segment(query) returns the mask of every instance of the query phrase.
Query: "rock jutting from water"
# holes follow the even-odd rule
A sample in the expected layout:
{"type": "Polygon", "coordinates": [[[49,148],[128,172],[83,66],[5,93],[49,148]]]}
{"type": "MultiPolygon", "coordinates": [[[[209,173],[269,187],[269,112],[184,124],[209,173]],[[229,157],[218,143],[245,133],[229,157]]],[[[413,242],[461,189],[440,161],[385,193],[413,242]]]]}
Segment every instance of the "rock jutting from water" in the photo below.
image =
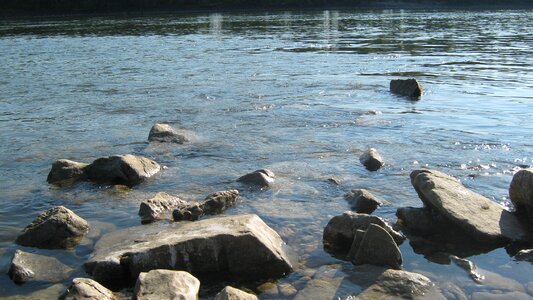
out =
{"type": "Polygon", "coordinates": [[[68,278],[73,271],[73,269],[65,265],[55,258],[26,252],[20,250],[16,250],[11,262],[11,263],[8,273],[9,276],[15,283],[20,284],[30,281],[51,282],[59,282],[68,278]]]}
{"type": "Polygon", "coordinates": [[[141,202],[138,214],[141,218],[141,223],[145,224],[160,220],[166,219],[170,219],[172,210],[181,206],[186,206],[187,202],[177,197],[174,197],[168,194],[163,192],[158,192],[154,197],[147,200],[141,202]]]}
{"type": "Polygon", "coordinates": [[[153,142],[153,141],[162,142],[182,144],[189,141],[185,134],[179,133],[178,131],[168,124],[156,123],[151,129],[149,133],[148,141],[153,142]]]}
{"type": "Polygon", "coordinates": [[[172,213],[173,219],[175,221],[195,221],[204,215],[212,215],[221,213],[228,208],[234,205],[239,197],[239,190],[229,190],[227,191],[221,191],[208,195],[202,202],[190,203],[186,203],[175,208],[172,213]]]}
{"type": "MultiPolygon", "coordinates": [[[[398,270],[388,269],[381,274],[371,286],[358,295],[355,296],[355,299],[415,299],[422,296],[427,296],[427,294],[434,286],[430,279],[420,274],[398,270]]],[[[441,295],[433,295],[437,298],[428,297],[428,299],[446,299],[441,295]]]]}
{"type": "Polygon", "coordinates": [[[533,169],[525,169],[519,171],[514,175],[510,185],[509,192],[510,198],[515,207],[515,213],[520,216],[524,216],[533,226],[533,169]]]}
{"type": "Polygon", "coordinates": [[[23,246],[53,249],[64,248],[70,248],[78,244],[83,237],[87,232],[89,227],[87,222],[70,210],[63,206],[59,206],[50,209],[42,213],[25,228],[23,230],[21,235],[16,238],[16,243],[23,246]]]}
{"type": "Polygon", "coordinates": [[[48,176],[47,181],[51,184],[61,185],[81,180],[90,180],[98,183],[119,184],[130,186],[136,185],[158,173],[161,169],[160,165],[154,161],[144,157],[129,154],[125,155],[117,155],[100,158],[94,161],[89,165],[66,160],[58,160],[52,164],[52,168],[48,176]]]}
{"type": "Polygon", "coordinates": [[[271,171],[267,169],[260,169],[242,176],[241,177],[237,179],[237,181],[245,184],[258,186],[261,187],[269,187],[273,184],[275,176],[275,174],[271,171]]]}
{"type": "Polygon", "coordinates": [[[252,294],[248,293],[236,288],[229,286],[227,286],[215,296],[214,300],[258,300],[258,297],[252,294]]]}
{"type": "Polygon", "coordinates": [[[234,216],[212,218],[195,222],[183,222],[135,227],[110,233],[104,236],[99,240],[91,257],[85,264],[86,271],[96,280],[105,285],[126,285],[137,277],[140,273],[158,269],[181,270],[186,271],[199,278],[207,277],[259,279],[264,278],[278,278],[293,271],[292,266],[283,247],[283,242],[277,233],[269,227],[256,215],[238,215],[234,216]]]}
{"type": "Polygon", "coordinates": [[[533,263],[533,249],[522,249],[524,250],[520,250],[514,257],[516,260],[523,261],[527,261],[533,263]]]}
{"type": "Polygon", "coordinates": [[[200,286],[200,281],[189,273],[181,271],[159,269],[146,272],[141,272],[138,276],[134,291],[135,296],[133,297],[137,300],[166,299],[197,300],[200,286]]]}
{"type": "Polygon", "coordinates": [[[368,264],[379,266],[386,266],[398,270],[402,269],[402,263],[403,261],[401,252],[391,235],[386,230],[380,226],[375,224],[370,224],[364,234],[360,242],[356,238],[350,250],[350,253],[355,253],[354,257],[348,257],[355,265],[368,264]]]}
{"type": "Polygon", "coordinates": [[[360,156],[360,162],[364,165],[367,170],[372,171],[376,171],[380,169],[384,164],[384,160],[375,148],[371,148],[367,150],[360,156]]]}
{"type": "Polygon", "coordinates": [[[416,79],[410,78],[412,79],[398,79],[390,81],[390,91],[393,93],[409,97],[413,99],[417,99],[421,97],[423,92],[423,89],[420,83],[416,79]]]}
{"type": "Polygon", "coordinates": [[[87,278],[73,278],[71,285],[60,299],[63,300],[115,300],[116,298],[112,292],[97,282],[91,279],[87,278]]]}
{"type": "Polygon", "coordinates": [[[344,197],[350,204],[355,212],[360,213],[370,214],[383,204],[383,201],[376,197],[366,189],[354,189],[344,195],[344,197]]]}

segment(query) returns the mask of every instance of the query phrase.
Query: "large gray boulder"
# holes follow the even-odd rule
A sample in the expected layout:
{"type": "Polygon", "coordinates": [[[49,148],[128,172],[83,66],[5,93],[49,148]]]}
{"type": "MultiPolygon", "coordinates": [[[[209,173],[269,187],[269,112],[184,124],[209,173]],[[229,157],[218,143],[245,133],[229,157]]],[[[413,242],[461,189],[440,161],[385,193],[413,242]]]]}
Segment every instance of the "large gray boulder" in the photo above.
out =
{"type": "Polygon", "coordinates": [[[112,300],[116,299],[112,291],[109,290],[97,282],[91,279],[87,278],[73,278],[71,286],[67,290],[65,294],[60,298],[63,300],[112,300]]]}
{"type": "Polygon", "coordinates": [[[187,202],[177,197],[174,197],[168,194],[163,192],[158,192],[154,197],[147,200],[141,202],[138,214],[139,214],[141,218],[141,222],[144,224],[153,222],[157,220],[170,219],[172,210],[179,207],[187,205],[187,202]]]}
{"type": "Polygon", "coordinates": [[[236,180],[239,182],[241,182],[245,184],[258,186],[261,187],[269,187],[273,184],[275,176],[273,172],[267,169],[260,169],[242,176],[236,180]]]}
{"type": "Polygon", "coordinates": [[[235,288],[230,286],[226,286],[224,289],[215,296],[214,300],[258,300],[258,297],[254,295],[235,288]]]}
{"type": "Polygon", "coordinates": [[[375,148],[371,148],[367,150],[360,156],[360,162],[365,166],[367,170],[372,171],[376,171],[380,169],[384,164],[384,160],[375,148]]]}
{"type": "Polygon", "coordinates": [[[158,269],[181,270],[186,271],[197,277],[252,278],[277,278],[292,272],[292,266],[283,248],[283,242],[277,233],[269,227],[256,215],[240,215],[207,219],[196,222],[182,222],[167,224],[155,224],[161,226],[145,226],[135,227],[111,233],[101,238],[96,245],[93,254],[85,266],[86,270],[96,280],[104,284],[119,284],[136,279],[139,273],[158,269]]]}
{"type": "Polygon", "coordinates": [[[415,99],[421,97],[423,89],[420,83],[415,79],[401,79],[391,80],[390,85],[390,91],[393,93],[409,97],[415,99]]]}
{"type": "MultiPolygon", "coordinates": [[[[354,298],[357,299],[415,299],[418,297],[424,296],[428,297],[427,293],[434,287],[433,283],[425,276],[415,273],[397,270],[388,269],[382,273],[372,285],[354,298]]],[[[437,297],[430,297],[427,299],[444,299],[443,295],[433,295],[437,297]]]]}
{"type": "Polygon", "coordinates": [[[85,169],[89,164],[81,163],[65,159],[61,159],[54,162],[50,171],[47,178],[47,182],[51,184],[55,184],[59,185],[70,184],[76,181],[86,179],[85,169]]]}
{"type": "Polygon", "coordinates": [[[434,214],[438,214],[462,230],[464,234],[479,242],[489,244],[500,244],[512,241],[521,241],[526,240],[530,237],[527,231],[513,214],[507,211],[500,205],[481,195],[469,190],[462,185],[459,180],[440,172],[432,170],[416,170],[411,173],[411,182],[425,206],[434,214]]]}
{"type": "Polygon", "coordinates": [[[175,129],[171,126],[167,124],[157,123],[150,130],[148,139],[150,142],[154,141],[161,142],[165,142],[181,144],[185,142],[189,141],[185,134],[180,133],[175,129]]]}
{"type": "Polygon", "coordinates": [[[516,214],[524,216],[533,224],[533,169],[525,169],[521,170],[514,175],[510,185],[509,192],[510,198],[516,209],[516,214]]]}
{"type": "Polygon", "coordinates": [[[212,215],[221,213],[235,204],[239,195],[239,190],[228,190],[226,191],[220,191],[209,195],[201,202],[186,203],[177,207],[172,213],[174,221],[193,221],[197,220],[204,215],[212,215]]]}
{"type": "Polygon", "coordinates": [[[400,250],[391,236],[387,231],[380,226],[375,224],[370,224],[363,237],[360,243],[353,246],[358,250],[350,249],[350,253],[356,253],[352,261],[355,265],[370,264],[380,266],[386,266],[391,268],[400,270],[402,267],[402,256],[400,250]]]}
{"type": "Polygon", "coordinates": [[[349,211],[347,211],[341,215],[333,217],[326,226],[323,233],[323,238],[324,246],[335,251],[341,251],[348,252],[351,247],[357,231],[358,230],[366,231],[370,224],[375,224],[385,229],[391,236],[397,244],[401,244],[406,238],[400,233],[394,230],[386,221],[379,217],[366,214],[361,214],[349,211]]]}
{"type": "Polygon", "coordinates": [[[34,220],[23,230],[21,235],[16,239],[16,243],[23,246],[54,249],[57,248],[69,248],[73,247],[79,243],[88,230],[88,223],[83,219],[70,210],[63,206],[58,206],[45,211],[34,220]]]}
{"type": "Polygon", "coordinates": [[[161,169],[160,165],[154,161],[144,157],[129,154],[125,155],[118,155],[100,158],[94,161],[84,169],[88,179],[95,182],[115,184],[122,184],[130,186],[136,185],[158,173],[161,169]]]}
{"type": "Polygon", "coordinates": [[[354,189],[343,196],[350,204],[355,212],[360,213],[370,214],[383,204],[383,201],[376,197],[366,189],[354,189]]]}
{"type": "Polygon", "coordinates": [[[59,282],[68,278],[73,271],[73,269],[63,264],[55,258],[26,252],[17,249],[12,259],[8,274],[9,276],[15,283],[20,284],[30,281],[59,282]]]}
{"type": "Polygon", "coordinates": [[[197,300],[200,286],[200,281],[189,273],[181,271],[167,270],[152,270],[148,272],[141,272],[137,280],[134,292],[134,299],[141,300],[164,299],[197,300]]]}

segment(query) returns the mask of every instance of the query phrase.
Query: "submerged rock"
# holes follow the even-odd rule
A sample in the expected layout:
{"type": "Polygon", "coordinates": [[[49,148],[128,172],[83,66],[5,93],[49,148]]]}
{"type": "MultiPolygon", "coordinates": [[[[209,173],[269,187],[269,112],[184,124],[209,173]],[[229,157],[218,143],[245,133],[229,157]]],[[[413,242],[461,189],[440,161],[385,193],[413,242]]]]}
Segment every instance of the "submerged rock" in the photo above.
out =
{"type": "Polygon", "coordinates": [[[397,79],[390,81],[390,91],[393,93],[413,98],[418,98],[422,96],[423,89],[419,82],[415,79],[397,79]]]}
{"type": "Polygon", "coordinates": [[[520,292],[508,292],[502,293],[498,291],[494,292],[474,292],[471,299],[474,300],[507,300],[511,299],[516,300],[531,300],[531,296],[527,294],[520,292]]]}
{"type": "Polygon", "coordinates": [[[47,182],[51,184],[57,184],[59,185],[72,183],[76,181],[85,179],[85,169],[89,164],[81,163],[65,159],[61,159],[56,161],[52,164],[52,168],[47,177],[47,182]]]}
{"type": "Polygon", "coordinates": [[[165,142],[182,144],[190,140],[183,134],[178,133],[174,128],[167,124],[157,123],[151,128],[148,139],[150,142],[154,141],[161,142],[165,142]]]}
{"type": "Polygon", "coordinates": [[[122,285],[136,278],[139,273],[158,269],[185,270],[197,277],[222,277],[226,279],[236,277],[249,279],[276,278],[292,272],[292,266],[282,246],[283,242],[277,233],[270,228],[256,215],[241,215],[208,219],[196,222],[184,222],[165,224],[167,226],[142,226],[114,232],[104,236],[96,245],[93,254],[85,266],[87,271],[95,280],[108,285],[122,285]]]}
{"type": "Polygon", "coordinates": [[[163,192],[161,192],[156,194],[153,198],[141,202],[138,215],[139,214],[141,218],[141,222],[144,224],[153,222],[153,221],[165,219],[170,219],[172,210],[178,207],[187,205],[187,202],[177,197],[175,197],[163,192]]]}
{"type": "Polygon", "coordinates": [[[515,207],[517,215],[525,216],[532,225],[533,223],[533,169],[524,169],[526,170],[521,170],[514,175],[510,185],[509,192],[510,198],[515,207]]]}
{"type": "Polygon", "coordinates": [[[236,288],[230,286],[226,286],[224,289],[215,296],[214,300],[258,300],[258,297],[252,294],[248,293],[236,288]]]}
{"type": "Polygon", "coordinates": [[[323,238],[324,246],[336,251],[343,251],[348,252],[352,245],[357,230],[366,231],[370,224],[375,224],[385,229],[391,236],[397,244],[401,244],[406,238],[400,233],[396,231],[385,221],[379,217],[366,214],[361,214],[349,211],[347,211],[341,215],[333,217],[326,226],[323,233],[323,238]]]}
{"type": "Polygon", "coordinates": [[[96,160],[88,166],[86,167],[85,172],[88,179],[96,182],[116,184],[122,184],[130,186],[136,185],[158,173],[161,169],[160,165],[154,161],[144,157],[127,154],[128,155],[118,155],[100,158],[96,160]]]}
{"type": "Polygon", "coordinates": [[[484,279],[484,276],[477,271],[477,267],[476,266],[472,261],[462,258],[460,258],[454,255],[450,255],[450,259],[458,266],[466,271],[473,280],[477,283],[481,284],[484,279]]]}
{"type": "Polygon", "coordinates": [[[357,212],[357,213],[361,213],[370,214],[383,204],[383,201],[377,198],[373,195],[366,189],[354,189],[343,196],[351,205],[353,210],[357,212]]]}
{"type": "Polygon", "coordinates": [[[375,148],[371,148],[366,151],[360,156],[360,162],[365,166],[367,170],[372,171],[376,171],[380,169],[384,164],[383,158],[381,156],[375,148]]]}
{"type": "Polygon", "coordinates": [[[212,215],[221,213],[228,208],[235,204],[239,195],[238,190],[229,190],[227,191],[220,191],[207,196],[202,202],[186,203],[177,207],[172,213],[174,221],[193,221],[197,220],[204,215],[212,215]]]}
{"type": "Polygon", "coordinates": [[[432,170],[416,170],[411,173],[411,181],[420,198],[424,204],[432,213],[440,216],[461,229],[463,233],[469,236],[480,243],[491,244],[500,244],[512,241],[521,241],[529,239],[529,235],[517,218],[511,213],[503,209],[503,207],[481,195],[467,189],[456,179],[450,176],[440,172],[432,170]]]}
{"type": "Polygon", "coordinates": [[[65,300],[112,300],[116,299],[112,292],[97,282],[91,279],[87,278],[74,278],[71,285],[66,292],[60,299],[65,300]]]}
{"type": "Polygon", "coordinates": [[[400,250],[391,236],[387,231],[380,226],[375,224],[370,224],[363,237],[360,243],[354,247],[359,248],[356,250],[351,249],[349,252],[356,253],[352,261],[355,265],[366,264],[370,264],[380,266],[387,266],[394,269],[402,269],[402,256],[400,250]]]}
{"type": "Polygon", "coordinates": [[[30,281],[59,282],[64,280],[69,277],[73,270],[73,269],[63,264],[55,258],[26,252],[17,249],[12,259],[8,274],[9,276],[15,283],[20,284],[30,281]]]}
{"type": "Polygon", "coordinates": [[[388,269],[378,277],[374,284],[373,284],[354,298],[357,299],[412,299],[418,297],[423,296],[433,288],[433,283],[425,276],[415,273],[397,270],[388,269]]]}
{"type": "Polygon", "coordinates": [[[162,299],[172,299],[193,300],[197,300],[200,286],[200,281],[189,273],[181,271],[165,270],[152,270],[148,272],[140,272],[135,288],[135,299],[139,300],[162,299]]]}
{"type": "Polygon", "coordinates": [[[34,220],[25,228],[20,236],[16,239],[16,243],[23,246],[54,249],[57,248],[70,248],[78,244],[88,230],[88,223],[83,219],[70,210],[63,206],[58,206],[45,211],[34,220]]]}
{"type": "Polygon", "coordinates": [[[260,169],[248,174],[244,175],[237,179],[238,182],[241,182],[245,184],[254,185],[262,187],[267,187],[271,186],[274,181],[275,176],[273,172],[267,169],[260,169]]]}

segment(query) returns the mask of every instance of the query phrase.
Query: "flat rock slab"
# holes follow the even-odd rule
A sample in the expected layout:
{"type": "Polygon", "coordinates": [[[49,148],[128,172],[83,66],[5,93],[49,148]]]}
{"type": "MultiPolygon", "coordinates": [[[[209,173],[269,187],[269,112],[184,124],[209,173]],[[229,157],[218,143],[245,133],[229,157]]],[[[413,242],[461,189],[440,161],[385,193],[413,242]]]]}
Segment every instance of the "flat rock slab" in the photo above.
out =
{"type": "Polygon", "coordinates": [[[481,243],[496,244],[512,241],[522,241],[528,239],[528,233],[522,226],[518,219],[511,213],[503,209],[503,207],[487,198],[466,188],[456,179],[450,176],[440,172],[432,170],[416,170],[411,173],[411,182],[425,206],[431,209],[462,229],[465,233],[481,243]]]}
{"type": "Polygon", "coordinates": [[[197,277],[231,277],[251,279],[268,278],[277,278],[292,272],[292,266],[282,246],[283,242],[277,233],[269,227],[256,215],[239,215],[208,219],[196,222],[183,222],[134,227],[105,235],[96,245],[92,256],[85,265],[86,269],[96,280],[105,285],[123,285],[136,279],[139,273],[158,269],[181,270],[186,271],[197,277]]]}
{"type": "Polygon", "coordinates": [[[66,300],[112,300],[116,299],[113,293],[109,290],[95,281],[91,279],[87,278],[74,278],[71,285],[61,299],[66,300]]]}
{"type": "MultiPolygon", "coordinates": [[[[382,273],[372,285],[360,294],[355,297],[355,299],[411,299],[425,295],[428,292],[434,287],[433,283],[425,276],[415,273],[397,270],[388,269],[382,273]]],[[[429,297],[426,299],[432,299],[439,298],[444,299],[444,297],[429,297]]]]}
{"type": "Polygon", "coordinates": [[[70,248],[78,244],[87,232],[89,227],[86,221],[64,206],[59,206],[50,209],[42,213],[25,228],[20,236],[16,239],[16,243],[20,245],[32,247],[55,249],[60,248],[70,248]]]}
{"type": "Polygon", "coordinates": [[[152,271],[140,273],[135,288],[135,299],[140,300],[164,299],[197,300],[200,286],[200,281],[189,273],[181,271],[165,270],[152,270],[152,271]]]}
{"type": "Polygon", "coordinates": [[[9,269],[8,274],[9,276],[15,283],[20,284],[30,281],[59,282],[64,280],[69,277],[73,270],[73,269],[62,263],[55,258],[26,252],[20,250],[16,250],[9,269]]]}

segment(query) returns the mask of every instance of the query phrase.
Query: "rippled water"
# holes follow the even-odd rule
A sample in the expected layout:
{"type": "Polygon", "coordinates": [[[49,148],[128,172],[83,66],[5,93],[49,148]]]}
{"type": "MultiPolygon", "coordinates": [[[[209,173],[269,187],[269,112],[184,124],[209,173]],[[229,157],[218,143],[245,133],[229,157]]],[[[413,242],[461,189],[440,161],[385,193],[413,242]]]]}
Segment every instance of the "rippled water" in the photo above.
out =
{"type": "MultiPolygon", "coordinates": [[[[14,250],[21,248],[13,243],[20,230],[44,210],[56,205],[65,205],[90,222],[93,230],[83,244],[70,251],[25,249],[54,256],[78,270],[75,275],[84,276],[80,265],[87,259],[98,236],[113,230],[141,224],[137,214],[139,203],[159,190],[197,200],[215,191],[239,186],[233,181],[242,174],[264,167],[274,171],[278,178],[273,188],[262,192],[242,190],[242,202],[225,214],[256,213],[278,231],[295,253],[296,272],[280,281],[302,289],[317,268],[322,275],[334,270],[329,280],[339,298],[360,292],[365,286],[361,270],[326,254],[322,247],[322,230],[329,219],[349,209],[342,195],[352,188],[365,188],[391,203],[375,213],[395,223],[397,207],[422,205],[409,181],[409,171],[425,166],[459,177],[467,187],[508,206],[508,184],[518,167],[533,164],[531,133],[533,129],[533,11],[344,11],[177,15],[131,18],[90,18],[31,21],[0,21],[0,174],[0,273],[5,274],[14,250]],[[63,189],[45,183],[52,162],[60,157],[89,163],[97,157],[131,152],[149,157],[169,167],[153,179],[125,193],[112,187],[84,183],[63,189]],[[194,133],[193,141],[185,145],[150,145],[146,142],[149,129],[156,122],[165,122],[194,133]],[[387,86],[392,78],[417,77],[427,89],[421,101],[413,101],[390,94],[387,86]],[[358,156],[368,147],[377,147],[387,163],[379,172],[368,173],[359,163],[358,156]],[[339,187],[326,182],[331,176],[342,180],[339,187]]],[[[533,295],[532,265],[513,261],[503,248],[470,258],[478,267],[496,273],[492,284],[476,285],[460,267],[429,262],[406,242],[401,246],[406,270],[427,274],[443,291],[452,282],[470,296],[473,292],[518,290],[533,295]]],[[[55,297],[68,284],[29,283],[18,287],[5,275],[0,275],[0,295],[34,298],[55,297]]]]}

